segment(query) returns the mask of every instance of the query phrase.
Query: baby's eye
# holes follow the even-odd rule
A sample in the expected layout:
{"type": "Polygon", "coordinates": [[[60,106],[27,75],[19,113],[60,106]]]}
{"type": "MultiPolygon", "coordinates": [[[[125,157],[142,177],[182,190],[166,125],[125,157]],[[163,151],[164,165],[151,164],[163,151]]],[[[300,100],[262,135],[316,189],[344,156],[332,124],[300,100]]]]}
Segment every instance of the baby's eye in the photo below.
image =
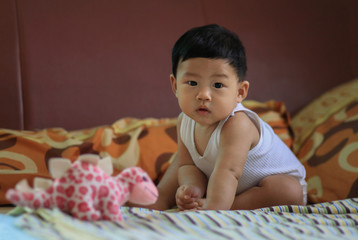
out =
{"type": "Polygon", "coordinates": [[[214,87],[217,88],[222,88],[223,86],[223,84],[218,82],[216,83],[214,83],[214,87]]]}
{"type": "Polygon", "coordinates": [[[188,81],[188,84],[191,86],[196,86],[197,84],[197,82],[193,81],[188,81]]]}

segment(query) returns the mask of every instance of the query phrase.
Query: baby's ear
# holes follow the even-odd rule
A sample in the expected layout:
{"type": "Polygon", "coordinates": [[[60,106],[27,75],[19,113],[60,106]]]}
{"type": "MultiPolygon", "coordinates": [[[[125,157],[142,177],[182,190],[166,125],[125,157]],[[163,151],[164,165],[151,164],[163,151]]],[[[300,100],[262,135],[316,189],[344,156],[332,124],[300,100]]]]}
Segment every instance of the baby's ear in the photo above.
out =
{"type": "Polygon", "coordinates": [[[171,87],[172,85],[172,90],[176,97],[177,95],[177,85],[175,76],[172,74],[170,76],[171,87]]]}
{"type": "Polygon", "coordinates": [[[245,80],[241,82],[239,82],[238,95],[238,102],[242,102],[247,96],[249,87],[249,82],[245,80]]]}

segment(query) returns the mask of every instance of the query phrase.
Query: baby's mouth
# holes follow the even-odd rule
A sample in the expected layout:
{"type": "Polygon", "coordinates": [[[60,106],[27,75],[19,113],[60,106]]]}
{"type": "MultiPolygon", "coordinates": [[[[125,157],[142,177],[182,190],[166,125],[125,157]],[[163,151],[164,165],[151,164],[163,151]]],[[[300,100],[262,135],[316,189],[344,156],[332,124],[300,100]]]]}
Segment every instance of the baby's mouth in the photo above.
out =
{"type": "Polygon", "coordinates": [[[201,115],[205,115],[211,112],[205,107],[200,107],[197,109],[197,113],[201,115]]]}

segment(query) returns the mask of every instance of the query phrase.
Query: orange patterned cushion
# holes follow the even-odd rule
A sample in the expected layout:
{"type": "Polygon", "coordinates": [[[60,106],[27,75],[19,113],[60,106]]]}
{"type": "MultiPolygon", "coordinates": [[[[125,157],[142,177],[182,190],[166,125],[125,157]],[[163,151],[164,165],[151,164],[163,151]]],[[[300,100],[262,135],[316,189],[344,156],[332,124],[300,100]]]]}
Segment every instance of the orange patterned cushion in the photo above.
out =
{"type": "Polygon", "coordinates": [[[295,135],[294,150],[300,160],[304,164],[307,173],[308,191],[308,198],[309,202],[313,203],[337,200],[352,197],[358,197],[358,90],[358,79],[357,79],[331,90],[314,101],[295,116],[292,120],[292,125],[295,135]]]}
{"type": "Polygon", "coordinates": [[[0,205],[9,203],[4,196],[7,189],[13,187],[19,181],[25,177],[31,185],[34,177],[50,177],[47,166],[48,160],[52,157],[64,157],[74,161],[80,154],[91,153],[98,154],[103,157],[111,155],[114,167],[114,174],[118,174],[123,169],[130,166],[139,166],[146,170],[153,180],[157,180],[160,175],[169,164],[169,160],[176,150],[176,119],[145,119],[141,120],[128,118],[119,120],[110,126],[103,126],[85,130],[68,132],[60,128],[52,128],[39,131],[16,131],[5,129],[0,129],[0,205]]]}
{"type": "MultiPolygon", "coordinates": [[[[176,149],[176,118],[168,119],[141,119],[126,118],[119,120],[112,125],[104,126],[78,131],[67,131],[61,128],[51,128],[38,131],[17,131],[5,129],[0,129],[0,205],[9,203],[3,196],[7,189],[13,187],[21,179],[26,178],[31,185],[35,176],[50,178],[47,168],[48,160],[52,157],[64,157],[74,161],[80,154],[89,153],[95,153],[103,157],[111,156],[114,167],[114,174],[118,174],[123,168],[137,165],[146,170],[154,181],[158,181],[167,168],[176,149]]],[[[244,105],[256,111],[264,120],[268,122],[287,145],[292,146],[292,138],[289,126],[289,117],[282,103],[273,101],[262,103],[247,100],[244,105]]]]}
{"type": "Polygon", "coordinates": [[[244,106],[252,110],[258,114],[262,120],[266,121],[273,129],[274,131],[291,150],[293,146],[293,130],[291,129],[291,125],[290,116],[286,109],[286,108],[283,102],[275,101],[273,100],[265,102],[259,102],[252,100],[247,100],[243,102],[244,106]]]}

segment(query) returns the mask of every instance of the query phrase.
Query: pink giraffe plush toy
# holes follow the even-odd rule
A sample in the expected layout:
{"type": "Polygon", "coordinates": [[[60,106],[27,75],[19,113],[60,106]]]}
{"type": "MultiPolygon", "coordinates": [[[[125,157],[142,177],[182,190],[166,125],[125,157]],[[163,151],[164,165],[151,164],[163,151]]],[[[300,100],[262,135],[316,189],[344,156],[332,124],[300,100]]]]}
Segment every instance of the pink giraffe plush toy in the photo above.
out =
{"type": "Polygon", "coordinates": [[[73,164],[70,160],[63,158],[53,158],[49,160],[49,170],[54,180],[39,178],[34,178],[34,188],[30,187],[25,179],[19,182],[14,189],[9,189],[6,194],[7,199],[16,205],[37,209],[41,207],[46,208],[52,208],[56,207],[66,212],[79,219],[95,221],[98,220],[105,220],[118,221],[122,220],[122,216],[120,212],[120,208],[125,202],[129,201],[136,204],[150,205],[156,202],[158,195],[158,190],[146,172],[138,167],[133,167],[127,168],[115,177],[111,177],[113,170],[113,166],[110,158],[106,158],[100,159],[97,155],[89,154],[81,155],[73,164]]]}

